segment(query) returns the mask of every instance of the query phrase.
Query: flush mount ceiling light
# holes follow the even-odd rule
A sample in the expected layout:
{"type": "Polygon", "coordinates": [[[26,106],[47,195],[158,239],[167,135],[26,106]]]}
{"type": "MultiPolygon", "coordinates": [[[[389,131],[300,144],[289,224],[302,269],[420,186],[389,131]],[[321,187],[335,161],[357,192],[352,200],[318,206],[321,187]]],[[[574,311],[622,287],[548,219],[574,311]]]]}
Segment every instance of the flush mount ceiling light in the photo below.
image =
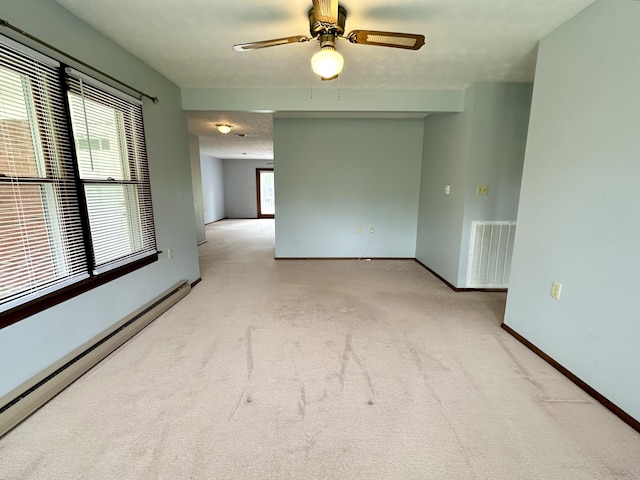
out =
{"type": "Polygon", "coordinates": [[[227,134],[232,130],[232,125],[226,124],[216,124],[217,130],[221,133],[226,135],[227,134]]]}
{"type": "Polygon", "coordinates": [[[312,0],[312,7],[308,13],[310,32],[311,36],[299,35],[234,45],[234,51],[244,52],[281,45],[306,42],[313,40],[318,40],[320,45],[320,51],[313,56],[311,62],[313,71],[321,76],[322,80],[332,80],[338,77],[344,65],[344,60],[342,56],[336,49],[335,44],[337,39],[347,40],[351,43],[412,50],[419,50],[425,43],[425,35],[372,30],[355,30],[345,35],[345,24],[347,16],[347,10],[339,4],[337,0],[312,0]]]}

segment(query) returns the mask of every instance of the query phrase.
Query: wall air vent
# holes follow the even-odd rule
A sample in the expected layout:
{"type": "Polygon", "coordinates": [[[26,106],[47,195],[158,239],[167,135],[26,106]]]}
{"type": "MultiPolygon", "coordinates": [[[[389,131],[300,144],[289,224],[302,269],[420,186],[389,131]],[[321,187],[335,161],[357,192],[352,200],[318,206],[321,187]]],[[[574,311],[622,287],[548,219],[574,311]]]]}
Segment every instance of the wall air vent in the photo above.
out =
{"type": "Polygon", "coordinates": [[[467,288],[507,288],[508,285],[516,226],[516,222],[494,221],[489,222],[475,221],[472,224],[467,283],[467,288]]]}

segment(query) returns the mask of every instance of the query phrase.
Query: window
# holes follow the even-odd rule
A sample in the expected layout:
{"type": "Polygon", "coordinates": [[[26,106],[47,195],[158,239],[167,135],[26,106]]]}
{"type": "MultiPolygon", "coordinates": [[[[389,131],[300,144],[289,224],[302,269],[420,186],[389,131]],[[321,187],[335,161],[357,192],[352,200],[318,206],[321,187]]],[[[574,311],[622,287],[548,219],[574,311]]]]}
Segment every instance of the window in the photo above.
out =
{"type": "Polygon", "coordinates": [[[274,218],[275,214],[274,176],[274,168],[256,168],[257,209],[257,218],[274,218]]]}
{"type": "Polygon", "coordinates": [[[76,146],[76,158],[87,209],[93,255],[92,263],[96,273],[131,260],[135,256],[145,256],[156,251],[150,189],[143,129],[141,103],[132,101],[87,82],[82,74],[68,77],[71,123],[76,146]]]}
{"type": "Polygon", "coordinates": [[[0,328],[157,259],[141,102],[74,71],[67,70],[67,92],[63,87],[63,66],[50,59],[3,38],[0,42],[0,328]]]}

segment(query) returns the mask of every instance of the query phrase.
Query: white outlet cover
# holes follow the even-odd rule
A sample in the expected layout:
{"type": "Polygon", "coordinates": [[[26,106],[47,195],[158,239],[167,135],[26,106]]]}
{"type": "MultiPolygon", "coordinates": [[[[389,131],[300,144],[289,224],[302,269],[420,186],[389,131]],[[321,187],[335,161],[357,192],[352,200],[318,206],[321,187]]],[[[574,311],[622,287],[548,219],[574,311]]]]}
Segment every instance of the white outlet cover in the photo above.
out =
{"type": "Polygon", "coordinates": [[[481,184],[477,185],[477,195],[479,196],[483,196],[488,195],[488,185],[484,184],[481,184]]]}

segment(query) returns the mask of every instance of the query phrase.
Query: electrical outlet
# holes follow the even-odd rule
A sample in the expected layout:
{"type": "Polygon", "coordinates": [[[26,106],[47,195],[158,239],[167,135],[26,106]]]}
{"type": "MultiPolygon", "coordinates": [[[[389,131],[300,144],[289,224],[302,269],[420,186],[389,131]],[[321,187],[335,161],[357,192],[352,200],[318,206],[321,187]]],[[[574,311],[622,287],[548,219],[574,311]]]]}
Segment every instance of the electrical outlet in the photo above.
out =
{"type": "Polygon", "coordinates": [[[451,186],[448,184],[444,186],[444,194],[446,195],[450,195],[451,191],[451,186]]]}
{"type": "Polygon", "coordinates": [[[375,232],[375,227],[373,226],[371,226],[369,230],[370,234],[376,233],[375,232]]]}
{"type": "Polygon", "coordinates": [[[167,249],[167,255],[169,260],[170,260],[174,257],[173,256],[174,253],[172,248],[168,248],[170,249],[167,249]]]}
{"type": "Polygon", "coordinates": [[[478,185],[477,186],[477,195],[480,196],[488,195],[488,185],[484,184],[480,184],[478,185]]]}
{"type": "Polygon", "coordinates": [[[560,299],[562,284],[561,284],[557,282],[553,282],[552,285],[550,295],[554,298],[558,300],[560,299]]]}
{"type": "Polygon", "coordinates": [[[357,226],[356,228],[356,232],[357,234],[361,234],[362,232],[362,226],[357,226]]]}

